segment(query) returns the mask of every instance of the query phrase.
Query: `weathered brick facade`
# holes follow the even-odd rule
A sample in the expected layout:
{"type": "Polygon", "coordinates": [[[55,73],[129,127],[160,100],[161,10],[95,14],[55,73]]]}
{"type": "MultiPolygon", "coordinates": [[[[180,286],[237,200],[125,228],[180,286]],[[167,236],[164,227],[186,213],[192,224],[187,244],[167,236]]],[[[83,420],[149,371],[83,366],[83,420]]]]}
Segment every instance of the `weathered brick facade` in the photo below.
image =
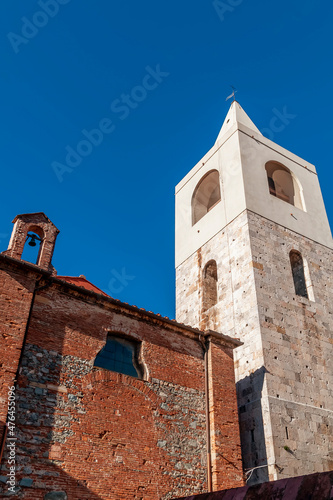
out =
{"type": "MultiPolygon", "coordinates": [[[[75,500],[169,499],[182,495],[204,492],[208,488],[207,453],[210,447],[211,477],[215,488],[220,489],[243,484],[238,421],[232,350],[241,343],[213,332],[204,333],[62,280],[55,277],[53,272],[0,254],[1,320],[1,412],[2,432],[6,421],[8,386],[13,386],[19,362],[20,368],[17,381],[16,442],[17,498],[32,500],[57,498],[75,500]],[[104,345],[109,331],[140,342],[142,359],[146,374],[143,380],[93,366],[95,358],[104,345]],[[204,351],[208,348],[207,374],[208,390],[205,381],[204,351]],[[209,408],[207,421],[206,398],[209,408]]],[[[10,438],[7,434],[1,468],[0,496],[5,498],[8,493],[8,463],[10,438]]]]}

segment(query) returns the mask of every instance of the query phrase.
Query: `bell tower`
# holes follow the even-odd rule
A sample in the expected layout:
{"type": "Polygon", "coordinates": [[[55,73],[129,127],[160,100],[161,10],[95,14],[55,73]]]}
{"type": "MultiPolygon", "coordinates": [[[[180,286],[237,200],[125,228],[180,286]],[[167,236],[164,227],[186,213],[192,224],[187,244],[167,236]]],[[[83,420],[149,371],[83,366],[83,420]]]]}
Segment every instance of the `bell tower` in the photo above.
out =
{"type": "Polygon", "coordinates": [[[59,231],[46,215],[42,212],[37,213],[21,214],[16,216],[13,221],[14,225],[8,249],[2,253],[16,259],[22,260],[23,251],[28,239],[30,238],[29,244],[32,246],[36,246],[36,241],[37,239],[40,243],[39,251],[36,264],[43,269],[56,275],[56,271],[52,265],[52,260],[56,239],[59,231]]]}
{"type": "Polygon", "coordinates": [[[263,136],[236,100],[231,106],[214,146],[176,187],[176,293],[177,321],[204,329],[211,329],[240,339],[243,343],[234,353],[244,470],[248,471],[249,484],[259,482],[329,470],[333,468],[332,438],[333,432],[333,362],[333,242],[315,167],[263,136]]]}

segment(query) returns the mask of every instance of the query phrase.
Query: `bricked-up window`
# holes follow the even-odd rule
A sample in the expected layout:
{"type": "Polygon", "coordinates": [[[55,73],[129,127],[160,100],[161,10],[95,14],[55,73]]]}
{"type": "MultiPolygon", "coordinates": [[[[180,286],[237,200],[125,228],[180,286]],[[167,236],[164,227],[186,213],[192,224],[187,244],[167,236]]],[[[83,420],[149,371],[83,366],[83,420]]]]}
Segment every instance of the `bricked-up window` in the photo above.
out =
{"type": "Polygon", "coordinates": [[[209,172],[200,180],[195,189],[192,198],[192,225],[196,224],[201,218],[205,215],[221,200],[221,196],[219,176],[219,172],[217,170],[213,170],[209,172]]]}
{"type": "Polygon", "coordinates": [[[303,297],[308,298],[308,294],[305,276],[303,259],[301,253],[293,249],[290,253],[290,259],[295,289],[296,294],[303,297]]]}
{"type": "Polygon", "coordinates": [[[218,296],[217,283],[217,266],[215,260],[210,260],[206,265],[203,272],[203,311],[205,311],[216,305],[218,296]]]}
{"type": "Polygon", "coordinates": [[[109,334],[105,345],[95,358],[94,366],[142,379],[144,371],[139,359],[140,344],[134,341],[122,338],[112,334],[109,334]]]}
{"type": "Polygon", "coordinates": [[[305,210],[302,188],[295,176],[286,166],[274,161],[268,161],[265,166],[268,180],[268,185],[270,194],[286,202],[291,204],[300,209],[305,210]]]}

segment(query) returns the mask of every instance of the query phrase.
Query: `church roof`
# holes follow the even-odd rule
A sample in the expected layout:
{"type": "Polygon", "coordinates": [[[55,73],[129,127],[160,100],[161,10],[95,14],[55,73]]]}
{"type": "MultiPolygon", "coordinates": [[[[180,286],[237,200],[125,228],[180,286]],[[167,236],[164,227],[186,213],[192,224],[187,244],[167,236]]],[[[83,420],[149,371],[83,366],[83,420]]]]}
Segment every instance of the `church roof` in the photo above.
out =
{"type": "Polygon", "coordinates": [[[217,138],[217,142],[228,132],[235,123],[240,123],[259,134],[262,135],[260,131],[246,113],[238,102],[234,101],[231,105],[222,127],[217,138]]]}
{"type": "Polygon", "coordinates": [[[62,280],[77,286],[82,287],[88,290],[108,296],[108,295],[92,283],[86,279],[83,275],[78,276],[80,277],[64,276],[57,276],[58,279],[62,280]]]}

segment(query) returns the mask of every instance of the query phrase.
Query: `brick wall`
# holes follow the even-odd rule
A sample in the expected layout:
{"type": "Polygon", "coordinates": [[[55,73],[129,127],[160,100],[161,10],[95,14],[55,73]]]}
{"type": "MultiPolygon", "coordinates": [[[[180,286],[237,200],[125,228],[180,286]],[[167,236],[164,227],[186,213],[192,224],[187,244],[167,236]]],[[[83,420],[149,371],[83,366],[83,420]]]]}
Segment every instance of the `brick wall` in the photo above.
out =
{"type": "Polygon", "coordinates": [[[1,313],[0,330],[0,351],[1,355],[0,368],[0,418],[1,426],[0,435],[2,435],[7,414],[7,401],[8,387],[12,386],[16,373],[20,356],[26,325],[28,319],[33,292],[36,278],[33,273],[22,274],[18,268],[5,266],[5,268],[0,269],[0,309],[1,313]]]}
{"type": "MultiPolygon", "coordinates": [[[[203,350],[198,335],[184,331],[177,323],[165,325],[162,319],[148,318],[139,310],[129,312],[124,305],[110,304],[107,299],[84,293],[53,280],[53,284],[36,295],[17,391],[18,401],[17,424],[17,475],[21,498],[32,500],[47,499],[47,493],[54,491],[66,492],[69,499],[169,499],[182,495],[204,492],[207,488],[205,396],[203,350]],[[131,337],[142,343],[142,358],[148,374],[147,380],[141,380],[102,369],[92,367],[95,357],[105,343],[108,332],[117,332],[131,337]]],[[[221,416],[215,431],[219,432],[226,460],[221,460],[217,467],[215,484],[220,487],[224,484],[242,485],[237,416],[235,412],[235,393],[232,356],[229,348],[215,345],[214,365],[223,362],[223,374],[225,385],[218,388],[220,392],[214,396],[218,410],[223,410],[226,420],[221,416]],[[229,465],[232,459],[237,468],[229,465]]],[[[6,453],[2,463],[0,483],[2,493],[6,492],[6,453]]]]}
{"type": "Polygon", "coordinates": [[[209,353],[210,376],[209,380],[210,392],[210,419],[212,442],[213,490],[225,489],[235,487],[235,484],[242,484],[243,474],[241,463],[239,458],[241,454],[240,445],[237,401],[234,397],[234,373],[233,362],[233,354],[231,349],[226,349],[223,351],[212,341],[209,353]],[[230,443],[233,443],[233,448],[230,448],[230,443]]]}

